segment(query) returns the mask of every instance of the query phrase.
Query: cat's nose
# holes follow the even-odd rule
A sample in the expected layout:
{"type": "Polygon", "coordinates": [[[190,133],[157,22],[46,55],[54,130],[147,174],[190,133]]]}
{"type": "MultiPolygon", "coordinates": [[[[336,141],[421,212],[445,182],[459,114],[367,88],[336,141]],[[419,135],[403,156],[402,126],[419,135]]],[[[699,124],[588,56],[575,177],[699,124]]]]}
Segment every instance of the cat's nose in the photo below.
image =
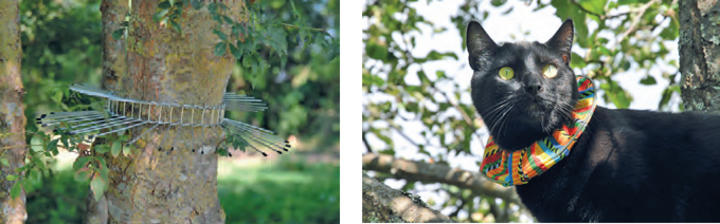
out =
{"type": "Polygon", "coordinates": [[[533,95],[543,91],[543,89],[541,85],[539,84],[530,84],[525,86],[525,89],[528,93],[533,94],[533,95]]]}

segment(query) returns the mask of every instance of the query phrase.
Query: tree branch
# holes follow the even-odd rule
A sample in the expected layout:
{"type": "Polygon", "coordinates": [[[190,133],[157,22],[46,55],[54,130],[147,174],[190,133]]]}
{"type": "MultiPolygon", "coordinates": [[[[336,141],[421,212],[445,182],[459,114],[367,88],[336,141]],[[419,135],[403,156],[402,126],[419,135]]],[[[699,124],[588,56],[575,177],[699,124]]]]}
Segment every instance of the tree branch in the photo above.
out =
{"type": "Polygon", "coordinates": [[[398,190],[393,189],[376,180],[363,173],[363,182],[362,186],[363,192],[363,222],[454,222],[446,216],[435,210],[428,208],[426,204],[417,197],[398,190]]]}
{"type": "Polygon", "coordinates": [[[370,146],[369,142],[367,140],[366,136],[366,132],[363,132],[362,135],[362,140],[365,146],[368,153],[372,153],[373,151],[371,147],[370,146]]]}
{"type": "Polygon", "coordinates": [[[630,27],[623,33],[622,33],[618,39],[617,44],[622,43],[623,40],[629,35],[636,31],[641,20],[643,16],[652,5],[661,2],[658,0],[653,0],[648,2],[644,5],[638,10],[638,14],[633,20],[631,23],[630,27]]]}
{"type": "Polygon", "coordinates": [[[500,198],[508,202],[517,204],[523,206],[519,198],[515,192],[514,188],[507,188],[487,180],[475,172],[471,172],[459,169],[454,169],[447,166],[416,161],[412,161],[401,159],[397,159],[390,155],[370,154],[365,154],[363,157],[363,170],[370,170],[392,174],[395,177],[412,181],[418,181],[426,183],[444,183],[471,190],[474,194],[482,196],[500,198]]]}

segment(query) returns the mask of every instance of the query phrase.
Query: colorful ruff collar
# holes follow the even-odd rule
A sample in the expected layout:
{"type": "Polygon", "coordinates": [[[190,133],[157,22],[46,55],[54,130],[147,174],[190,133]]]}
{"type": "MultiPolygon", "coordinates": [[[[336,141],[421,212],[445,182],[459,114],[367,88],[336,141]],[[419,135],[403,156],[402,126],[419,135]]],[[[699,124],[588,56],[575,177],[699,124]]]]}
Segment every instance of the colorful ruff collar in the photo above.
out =
{"type": "Polygon", "coordinates": [[[523,149],[511,152],[500,149],[494,142],[491,135],[486,146],[483,160],[481,164],[481,172],[490,179],[505,186],[520,185],[528,183],[530,179],[539,175],[546,171],[569,154],[573,146],[585,129],[596,107],[595,98],[595,90],[591,80],[584,76],[577,76],[578,88],[580,95],[572,113],[575,124],[569,127],[565,125],[560,129],[555,131],[549,136],[535,142],[531,145],[523,149]]]}

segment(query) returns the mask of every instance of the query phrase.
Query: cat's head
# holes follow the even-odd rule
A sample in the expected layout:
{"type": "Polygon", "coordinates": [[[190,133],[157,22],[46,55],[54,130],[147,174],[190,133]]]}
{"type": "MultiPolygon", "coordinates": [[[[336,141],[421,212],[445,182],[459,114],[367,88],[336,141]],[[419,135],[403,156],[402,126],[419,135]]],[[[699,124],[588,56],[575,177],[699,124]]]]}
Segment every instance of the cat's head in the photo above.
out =
{"type": "Polygon", "coordinates": [[[572,121],[571,114],[578,97],[576,78],[569,64],[573,39],[573,24],[571,20],[566,20],[550,40],[544,43],[536,42],[525,42],[496,44],[485,31],[480,24],[474,21],[470,22],[467,29],[466,44],[469,54],[469,63],[474,71],[471,83],[472,99],[475,107],[483,119],[495,141],[500,147],[509,150],[519,150],[548,135],[554,130],[572,121]]]}

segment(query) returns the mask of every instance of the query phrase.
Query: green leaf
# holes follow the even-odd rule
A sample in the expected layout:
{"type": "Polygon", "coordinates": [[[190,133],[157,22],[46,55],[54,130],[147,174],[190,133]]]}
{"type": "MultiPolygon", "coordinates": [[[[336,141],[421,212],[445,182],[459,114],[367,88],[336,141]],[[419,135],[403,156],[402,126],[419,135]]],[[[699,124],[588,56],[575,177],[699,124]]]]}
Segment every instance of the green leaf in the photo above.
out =
{"type": "Polygon", "coordinates": [[[0,158],[0,164],[3,166],[10,166],[8,159],[3,157],[4,158],[0,158]]]}
{"type": "Polygon", "coordinates": [[[226,41],[227,39],[227,38],[226,34],[221,31],[218,29],[213,29],[213,33],[215,33],[222,41],[226,41]]]}
{"type": "Polygon", "coordinates": [[[169,1],[163,1],[159,3],[158,6],[159,8],[163,9],[167,9],[171,7],[171,5],[169,1]]]}
{"type": "Polygon", "coordinates": [[[169,22],[171,26],[176,32],[181,33],[182,33],[182,29],[180,25],[174,20],[170,20],[170,22],[169,22]]]}
{"type": "Polygon", "coordinates": [[[31,149],[36,152],[40,152],[44,150],[43,149],[44,142],[41,136],[39,135],[34,135],[31,140],[31,149]]]}
{"type": "Polygon", "coordinates": [[[74,161],[73,165],[73,169],[77,171],[78,170],[86,166],[88,162],[93,158],[88,156],[82,156],[84,157],[79,157],[74,161]]]}
{"type": "Polygon", "coordinates": [[[105,191],[107,187],[107,181],[103,179],[100,175],[95,175],[91,181],[90,184],[91,191],[93,192],[94,198],[97,202],[98,201],[105,191]]]}
{"type": "Polygon", "coordinates": [[[229,16],[223,15],[222,17],[225,22],[225,23],[229,24],[233,24],[234,22],[229,16]]]}
{"type": "Polygon", "coordinates": [[[606,0],[581,0],[579,3],[581,6],[589,11],[593,12],[597,14],[604,14],[604,7],[606,3],[606,0]]]}
{"type": "Polygon", "coordinates": [[[677,37],[679,33],[679,25],[677,20],[671,18],[671,20],[668,26],[669,27],[664,28],[660,34],[661,37],[667,40],[675,40],[677,37]]]}
{"type": "Polygon", "coordinates": [[[120,153],[122,149],[122,145],[119,140],[115,140],[112,144],[111,149],[111,154],[113,157],[117,157],[120,153]]]}
{"type": "Polygon", "coordinates": [[[232,54],[236,59],[240,59],[242,57],[242,53],[240,49],[233,44],[229,44],[230,50],[232,54]]]}
{"type": "Polygon", "coordinates": [[[122,150],[124,156],[127,156],[131,155],[132,149],[133,149],[131,145],[123,145],[122,150]]]}
{"type": "Polygon", "coordinates": [[[61,139],[57,139],[50,141],[46,148],[46,151],[51,152],[54,154],[52,155],[57,155],[59,153],[57,147],[58,141],[61,139]]]}
{"type": "Polygon", "coordinates": [[[570,54],[572,55],[571,58],[570,66],[573,68],[583,68],[587,65],[583,57],[573,52],[570,54]]]}
{"type": "Polygon", "coordinates": [[[197,10],[203,7],[204,3],[204,1],[202,0],[191,0],[191,4],[193,8],[193,9],[197,10]]]}
{"type": "Polygon", "coordinates": [[[10,174],[6,176],[6,180],[11,181],[15,181],[17,178],[17,176],[10,174]]]}
{"type": "Polygon", "coordinates": [[[123,37],[125,30],[125,28],[118,28],[120,29],[115,30],[112,34],[113,39],[118,40],[119,40],[123,37]]]}
{"type": "Polygon", "coordinates": [[[217,56],[223,56],[225,54],[226,50],[226,43],[224,42],[220,42],[216,44],[214,50],[214,54],[217,56]]]}
{"type": "Polygon", "coordinates": [[[653,85],[657,83],[654,77],[649,75],[640,80],[640,83],[644,85],[653,85]]]}
{"type": "Polygon", "coordinates": [[[366,46],[365,51],[368,57],[379,60],[384,61],[387,59],[389,54],[387,46],[378,44],[372,41],[368,41],[370,42],[366,42],[366,46]]]}
{"type": "Polygon", "coordinates": [[[10,191],[10,194],[12,198],[17,198],[19,196],[22,189],[22,185],[20,181],[17,181],[12,187],[10,191]]]}
{"type": "Polygon", "coordinates": [[[75,172],[73,178],[74,176],[74,180],[80,182],[84,182],[88,180],[90,175],[90,171],[87,169],[83,169],[85,170],[80,170],[75,172]]]}
{"type": "Polygon", "coordinates": [[[101,145],[97,145],[94,147],[95,151],[96,152],[102,154],[102,153],[106,153],[110,151],[110,146],[105,144],[101,145]]]}
{"type": "Polygon", "coordinates": [[[499,7],[503,5],[508,1],[506,0],[491,0],[491,5],[496,6],[494,7],[499,7]]]}
{"type": "Polygon", "coordinates": [[[162,19],[168,14],[169,10],[170,9],[163,9],[153,14],[153,20],[154,22],[158,22],[162,19]]]}

